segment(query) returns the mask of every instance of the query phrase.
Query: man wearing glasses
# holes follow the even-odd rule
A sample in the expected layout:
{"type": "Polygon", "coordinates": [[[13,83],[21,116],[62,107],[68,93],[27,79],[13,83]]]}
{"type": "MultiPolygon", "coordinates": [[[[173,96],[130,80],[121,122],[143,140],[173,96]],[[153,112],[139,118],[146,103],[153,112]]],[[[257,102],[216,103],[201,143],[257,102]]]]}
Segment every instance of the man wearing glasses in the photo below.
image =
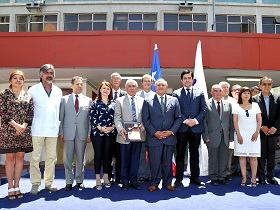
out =
{"type": "Polygon", "coordinates": [[[265,184],[265,178],[269,184],[278,185],[278,183],[274,177],[275,159],[276,142],[280,134],[280,97],[272,93],[271,94],[272,84],[272,79],[266,76],[260,79],[260,83],[261,93],[255,96],[252,100],[259,104],[262,114],[262,123],[260,136],[261,138],[261,156],[258,160],[258,171],[257,175],[259,179],[259,184],[265,184]]]}

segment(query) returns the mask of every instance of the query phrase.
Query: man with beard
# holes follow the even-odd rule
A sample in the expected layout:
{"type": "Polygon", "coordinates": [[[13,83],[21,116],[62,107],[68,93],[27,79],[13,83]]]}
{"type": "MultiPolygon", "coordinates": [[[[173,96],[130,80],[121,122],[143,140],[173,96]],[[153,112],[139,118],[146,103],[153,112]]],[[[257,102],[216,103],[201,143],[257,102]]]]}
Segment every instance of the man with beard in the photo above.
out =
{"type": "Polygon", "coordinates": [[[31,87],[28,92],[32,96],[34,104],[34,114],[32,126],[32,135],[33,151],[30,158],[30,176],[32,187],[30,193],[34,195],[38,194],[38,190],[41,183],[41,174],[39,166],[40,158],[44,148],[46,156],[45,163],[44,179],[45,185],[46,190],[51,191],[49,192],[57,191],[57,188],[53,185],[55,169],[55,165],[57,160],[57,152],[56,154],[57,140],[60,125],[59,116],[59,111],[62,94],[61,89],[54,85],[53,81],[55,77],[55,72],[54,68],[52,64],[44,64],[40,69],[40,83],[37,84],[31,87]]]}

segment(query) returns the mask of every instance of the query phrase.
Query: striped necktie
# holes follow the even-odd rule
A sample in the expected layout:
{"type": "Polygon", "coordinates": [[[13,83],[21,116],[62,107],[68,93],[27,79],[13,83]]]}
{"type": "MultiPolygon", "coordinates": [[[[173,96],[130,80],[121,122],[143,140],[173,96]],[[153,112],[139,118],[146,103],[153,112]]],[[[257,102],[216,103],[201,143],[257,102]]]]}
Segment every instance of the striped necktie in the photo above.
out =
{"type": "Polygon", "coordinates": [[[136,122],[137,121],[136,114],[136,108],[134,99],[134,95],[132,98],[131,96],[131,105],[132,113],[133,121],[136,122]]]}

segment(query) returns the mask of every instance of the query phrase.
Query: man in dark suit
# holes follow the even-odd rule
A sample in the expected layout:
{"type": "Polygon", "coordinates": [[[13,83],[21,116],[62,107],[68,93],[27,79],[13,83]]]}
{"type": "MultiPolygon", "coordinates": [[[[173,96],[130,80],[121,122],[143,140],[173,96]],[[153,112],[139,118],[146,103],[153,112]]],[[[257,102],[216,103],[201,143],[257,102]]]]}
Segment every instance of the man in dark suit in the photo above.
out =
{"type": "Polygon", "coordinates": [[[207,109],[204,95],[202,91],[193,87],[192,85],[193,81],[193,73],[189,70],[184,70],[181,74],[181,80],[183,87],[174,91],[174,96],[178,98],[182,115],[182,123],[177,133],[176,158],[176,180],[173,187],[178,187],[182,185],[183,176],[184,168],[184,162],[186,146],[189,144],[190,160],[190,169],[191,173],[190,182],[191,183],[201,186],[206,185],[200,181],[199,176],[200,171],[199,166],[199,148],[201,140],[201,134],[204,130],[204,119],[207,109]]]}
{"type": "Polygon", "coordinates": [[[277,138],[279,138],[280,132],[280,97],[275,95],[271,93],[272,85],[272,79],[268,77],[263,77],[260,81],[261,93],[257,95],[253,98],[253,101],[258,103],[262,113],[262,123],[260,136],[261,140],[261,156],[258,160],[258,169],[257,174],[260,184],[266,184],[265,179],[267,179],[267,182],[271,184],[277,185],[278,183],[274,176],[275,158],[275,154],[277,138]]]}
{"type": "Polygon", "coordinates": [[[148,190],[152,192],[156,191],[160,182],[161,178],[163,179],[163,186],[170,191],[175,190],[171,184],[172,178],[172,157],[174,153],[176,141],[176,137],[175,135],[180,126],[181,122],[181,115],[179,103],[177,98],[170,96],[166,95],[167,87],[167,83],[164,79],[160,79],[156,81],[156,95],[152,98],[147,99],[144,103],[143,107],[142,112],[143,123],[147,132],[147,142],[151,172],[152,180],[148,190]]]}
{"type": "MultiPolygon", "coordinates": [[[[109,178],[113,181],[114,179],[115,183],[120,184],[121,180],[121,165],[120,148],[120,144],[115,141],[114,140],[113,152],[113,156],[115,159],[115,164],[114,162],[115,168],[115,181],[113,174],[109,174],[109,178]]],[[[110,82],[112,86],[112,89],[113,99],[115,102],[117,98],[126,95],[126,92],[122,90],[121,90],[120,86],[122,81],[122,77],[121,76],[118,72],[115,72],[111,74],[110,78],[110,82]]],[[[113,171],[113,168],[112,169],[113,171]]]]}
{"type": "Polygon", "coordinates": [[[229,155],[229,142],[233,140],[234,133],[233,128],[232,105],[226,100],[222,100],[222,88],[219,84],[214,84],[211,89],[212,98],[207,101],[207,113],[204,122],[205,130],[202,135],[208,149],[208,160],[209,176],[211,180],[211,184],[215,185],[220,184],[226,184],[227,168],[228,159],[229,155]]]}

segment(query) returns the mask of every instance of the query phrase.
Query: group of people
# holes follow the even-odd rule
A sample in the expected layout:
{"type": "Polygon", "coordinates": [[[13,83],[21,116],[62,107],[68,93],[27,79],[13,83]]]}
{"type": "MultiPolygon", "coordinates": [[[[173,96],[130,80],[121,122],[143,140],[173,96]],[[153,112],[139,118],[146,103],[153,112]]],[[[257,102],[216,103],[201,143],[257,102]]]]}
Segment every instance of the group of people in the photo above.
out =
{"type": "Polygon", "coordinates": [[[182,186],[182,181],[184,176],[185,156],[188,147],[190,158],[190,183],[200,186],[206,185],[199,178],[199,148],[202,138],[207,146],[209,162],[209,176],[213,185],[225,184],[231,179],[233,155],[239,157],[239,163],[242,175],[241,186],[246,186],[248,177],[246,165],[248,156],[251,169],[251,186],[257,186],[257,177],[260,184],[278,184],[274,177],[275,153],[276,143],[280,133],[280,97],[271,93],[272,79],[264,76],[260,81],[261,92],[252,98],[253,91],[246,87],[235,85],[231,88],[233,97],[229,96],[229,83],[221,82],[212,86],[211,91],[212,98],[206,101],[203,91],[193,86],[193,73],[185,69],[181,74],[182,87],[176,90],[171,94],[167,94],[168,82],[162,78],[155,81],[156,92],[151,91],[152,77],[146,73],[142,78],[142,90],[138,91],[138,83],[134,80],[128,79],[125,84],[125,91],[120,89],[122,79],[119,73],[111,74],[110,82],[102,81],[98,87],[97,98],[93,100],[83,94],[83,78],[78,76],[73,77],[71,81],[72,93],[63,97],[60,88],[53,84],[55,76],[55,70],[52,64],[45,64],[40,69],[40,82],[25,92],[23,87],[25,78],[23,72],[17,70],[12,72],[9,77],[10,87],[0,93],[0,115],[1,119],[0,138],[0,153],[6,154],[6,173],[8,181],[8,199],[15,199],[23,196],[19,188],[19,182],[23,167],[24,153],[30,153],[30,178],[32,185],[30,193],[34,195],[38,194],[41,181],[41,174],[39,166],[43,149],[45,150],[45,160],[44,177],[45,189],[52,192],[57,191],[54,181],[55,166],[57,157],[57,139],[64,143],[64,163],[66,184],[65,191],[71,191],[75,180],[77,188],[84,189],[84,160],[86,144],[92,142],[94,150],[94,167],[96,178],[96,189],[100,190],[111,187],[112,180],[121,185],[122,190],[126,190],[130,188],[139,189],[141,183],[148,180],[150,184],[148,188],[149,193],[156,191],[161,181],[163,187],[170,191],[182,186]],[[172,160],[176,153],[176,179],[173,185],[172,160]],[[73,166],[75,160],[75,172],[73,166]]]}

